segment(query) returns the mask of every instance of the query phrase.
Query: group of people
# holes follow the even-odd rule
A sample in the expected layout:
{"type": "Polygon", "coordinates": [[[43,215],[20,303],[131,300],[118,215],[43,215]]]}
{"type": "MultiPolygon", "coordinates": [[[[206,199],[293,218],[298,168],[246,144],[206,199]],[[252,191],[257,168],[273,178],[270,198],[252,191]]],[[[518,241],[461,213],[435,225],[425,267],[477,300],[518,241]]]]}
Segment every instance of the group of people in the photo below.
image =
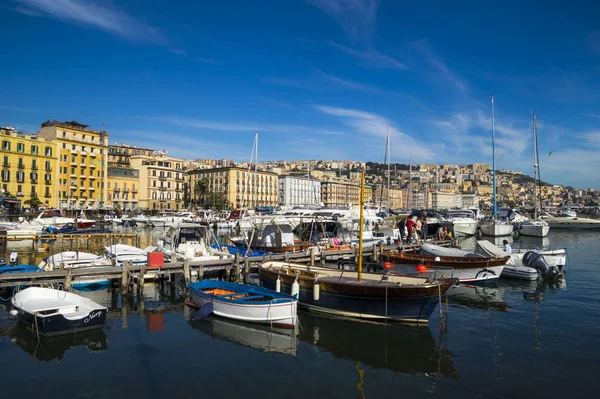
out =
{"type": "MultiPolygon", "coordinates": [[[[410,243],[417,242],[420,240],[425,240],[428,235],[428,226],[426,216],[418,217],[414,216],[410,218],[401,218],[397,224],[397,226],[400,232],[400,237],[403,242],[410,243]]],[[[453,240],[452,233],[448,231],[447,227],[443,226],[438,228],[436,235],[436,240],[453,240]]]]}
{"type": "Polygon", "coordinates": [[[425,216],[418,218],[416,215],[411,218],[401,218],[397,225],[399,229],[400,233],[400,237],[403,242],[406,237],[406,242],[410,243],[412,242],[416,242],[420,240],[425,240],[428,234],[428,228],[427,221],[425,216]]]}

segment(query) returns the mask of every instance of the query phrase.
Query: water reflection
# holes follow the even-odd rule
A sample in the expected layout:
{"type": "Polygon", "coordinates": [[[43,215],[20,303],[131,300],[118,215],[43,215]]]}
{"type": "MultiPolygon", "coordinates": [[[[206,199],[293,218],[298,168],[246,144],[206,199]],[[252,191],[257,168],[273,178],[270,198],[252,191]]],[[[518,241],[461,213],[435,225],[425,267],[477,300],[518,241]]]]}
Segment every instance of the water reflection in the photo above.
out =
{"type": "Polygon", "coordinates": [[[446,294],[449,302],[465,307],[481,309],[492,309],[504,312],[507,311],[508,307],[504,300],[504,292],[496,286],[479,286],[466,284],[462,284],[451,288],[446,294]]]}
{"type": "Polygon", "coordinates": [[[441,373],[442,375],[458,379],[459,375],[451,359],[452,353],[447,350],[439,348],[428,328],[418,328],[402,325],[388,325],[343,319],[328,318],[305,313],[298,314],[301,325],[299,339],[314,345],[316,351],[324,350],[339,358],[359,362],[365,366],[378,369],[387,369],[402,373],[414,374],[419,373],[441,373]]]}
{"type": "Polygon", "coordinates": [[[268,326],[253,325],[227,320],[220,319],[216,317],[210,317],[200,321],[189,321],[192,328],[196,329],[216,339],[221,339],[257,349],[269,353],[277,353],[294,356],[296,355],[297,347],[297,331],[292,330],[272,329],[268,326]]]}
{"type": "Polygon", "coordinates": [[[10,332],[11,341],[28,353],[35,359],[39,361],[44,361],[61,360],[69,349],[80,347],[86,347],[91,352],[97,352],[107,349],[107,336],[103,330],[98,330],[74,334],[70,334],[54,337],[41,337],[38,339],[37,335],[20,325],[16,325],[10,332]]]}

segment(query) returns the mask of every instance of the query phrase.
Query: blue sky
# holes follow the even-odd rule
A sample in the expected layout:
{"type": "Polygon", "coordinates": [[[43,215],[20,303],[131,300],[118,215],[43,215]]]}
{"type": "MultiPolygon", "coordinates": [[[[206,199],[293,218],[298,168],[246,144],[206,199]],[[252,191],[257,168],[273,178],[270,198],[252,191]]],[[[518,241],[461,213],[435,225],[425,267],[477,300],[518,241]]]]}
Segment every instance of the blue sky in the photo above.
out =
{"type": "Polygon", "coordinates": [[[600,7],[592,2],[465,2],[337,0],[203,1],[132,0],[8,0],[0,3],[0,25],[2,29],[0,76],[0,122],[34,133],[45,119],[74,120],[99,128],[104,124],[111,141],[168,150],[172,155],[188,158],[232,158],[241,162],[250,158],[255,128],[259,128],[259,159],[350,159],[360,161],[383,161],[387,127],[392,133],[392,161],[406,163],[412,151],[414,163],[491,163],[490,93],[495,95],[498,168],[532,172],[532,111],[537,111],[542,178],[552,183],[600,188],[600,28],[597,23],[600,7]]]}

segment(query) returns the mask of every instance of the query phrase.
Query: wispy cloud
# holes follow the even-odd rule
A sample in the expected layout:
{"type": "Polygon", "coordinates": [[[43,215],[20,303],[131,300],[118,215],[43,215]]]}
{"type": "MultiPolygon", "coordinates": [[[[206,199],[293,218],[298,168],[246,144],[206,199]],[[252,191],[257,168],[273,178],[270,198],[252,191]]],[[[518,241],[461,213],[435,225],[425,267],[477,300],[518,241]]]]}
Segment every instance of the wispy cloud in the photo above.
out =
{"type": "Polygon", "coordinates": [[[365,42],[369,41],[375,30],[377,18],[377,12],[380,4],[380,0],[310,0],[307,2],[320,9],[336,21],[346,32],[352,39],[365,42]]]}
{"type": "Polygon", "coordinates": [[[600,114],[592,113],[587,113],[583,115],[586,116],[594,118],[599,119],[600,119],[600,114]]]}
{"type": "Polygon", "coordinates": [[[12,111],[17,112],[39,113],[43,113],[44,111],[34,109],[18,107],[11,106],[5,105],[0,105],[0,110],[12,111]]]}
{"type": "MultiPolygon", "coordinates": [[[[435,158],[435,154],[429,147],[418,142],[408,134],[393,126],[392,122],[381,115],[367,111],[321,105],[314,105],[315,109],[324,114],[341,118],[342,123],[352,128],[354,132],[361,136],[366,135],[379,138],[383,146],[388,127],[392,138],[393,158],[406,160],[411,152],[415,158],[423,162],[431,161],[435,158]],[[393,143],[403,143],[397,147],[393,143]]],[[[373,141],[362,136],[361,145],[367,144],[373,141]]]]}
{"type": "Polygon", "coordinates": [[[369,92],[386,92],[386,90],[354,81],[342,78],[325,72],[318,68],[314,68],[312,75],[306,78],[287,78],[269,77],[261,78],[261,80],[271,85],[289,87],[305,90],[318,92],[335,89],[345,89],[369,92]]]}
{"type": "Polygon", "coordinates": [[[359,59],[367,66],[377,68],[386,68],[399,69],[403,70],[408,68],[403,63],[393,58],[374,49],[357,50],[337,43],[332,41],[328,41],[327,44],[343,52],[359,59]]]}
{"type": "Polygon", "coordinates": [[[116,8],[106,1],[62,0],[12,0],[19,5],[15,10],[24,14],[47,17],[67,22],[91,26],[108,32],[132,41],[149,42],[165,45],[166,41],[159,29],[151,26],[116,8]]]}
{"type": "Polygon", "coordinates": [[[442,58],[434,52],[426,39],[422,39],[415,42],[412,42],[411,45],[420,55],[424,60],[431,67],[435,69],[436,73],[440,75],[445,80],[450,84],[456,87],[461,93],[466,93],[467,88],[465,82],[453,73],[442,58]]]}
{"type": "Polygon", "coordinates": [[[179,55],[183,55],[183,56],[187,55],[187,52],[185,50],[177,48],[170,48],[169,50],[174,54],[179,55]]]}

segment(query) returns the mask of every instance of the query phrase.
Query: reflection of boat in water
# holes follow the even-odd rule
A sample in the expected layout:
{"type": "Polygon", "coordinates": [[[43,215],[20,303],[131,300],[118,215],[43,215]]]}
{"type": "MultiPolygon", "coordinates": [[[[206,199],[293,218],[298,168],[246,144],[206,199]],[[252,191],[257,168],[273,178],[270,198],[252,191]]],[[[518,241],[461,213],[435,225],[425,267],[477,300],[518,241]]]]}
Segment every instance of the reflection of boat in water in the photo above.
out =
{"type": "Polygon", "coordinates": [[[459,285],[461,286],[452,287],[447,293],[448,302],[471,308],[484,309],[493,309],[501,311],[506,311],[508,306],[504,301],[503,291],[495,286],[479,286],[464,284],[459,285]]]}
{"type": "Polygon", "coordinates": [[[107,336],[103,330],[97,330],[81,333],[64,335],[53,337],[38,339],[36,334],[19,325],[17,325],[11,332],[11,341],[19,346],[37,360],[44,361],[61,360],[64,356],[66,351],[74,347],[85,346],[90,352],[95,352],[107,349],[107,336]]]}
{"type": "Polygon", "coordinates": [[[298,313],[301,327],[299,334],[300,340],[307,342],[330,353],[337,358],[360,362],[364,365],[376,369],[388,369],[398,372],[411,374],[418,373],[440,373],[445,376],[458,379],[459,375],[451,359],[452,354],[447,350],[438,348],[429,328],[415,328],[410,326],[394,324],[385,324],[319,316],[305,313],[298,313]]]}
{"type": "Polygon", "coordinates": [[[296,355],[297,345],[296,331],[287,329],[272,329],[268,326],[256,325],[257,324],[250,325],[246,323],[238,322],[231,320],[225,320],[214,317],[210,317],[200,321],[190,321],[191,326],[217,339],[221,339],[258,349],[264,352],[277,353],[294,356],[296,355]]]}

